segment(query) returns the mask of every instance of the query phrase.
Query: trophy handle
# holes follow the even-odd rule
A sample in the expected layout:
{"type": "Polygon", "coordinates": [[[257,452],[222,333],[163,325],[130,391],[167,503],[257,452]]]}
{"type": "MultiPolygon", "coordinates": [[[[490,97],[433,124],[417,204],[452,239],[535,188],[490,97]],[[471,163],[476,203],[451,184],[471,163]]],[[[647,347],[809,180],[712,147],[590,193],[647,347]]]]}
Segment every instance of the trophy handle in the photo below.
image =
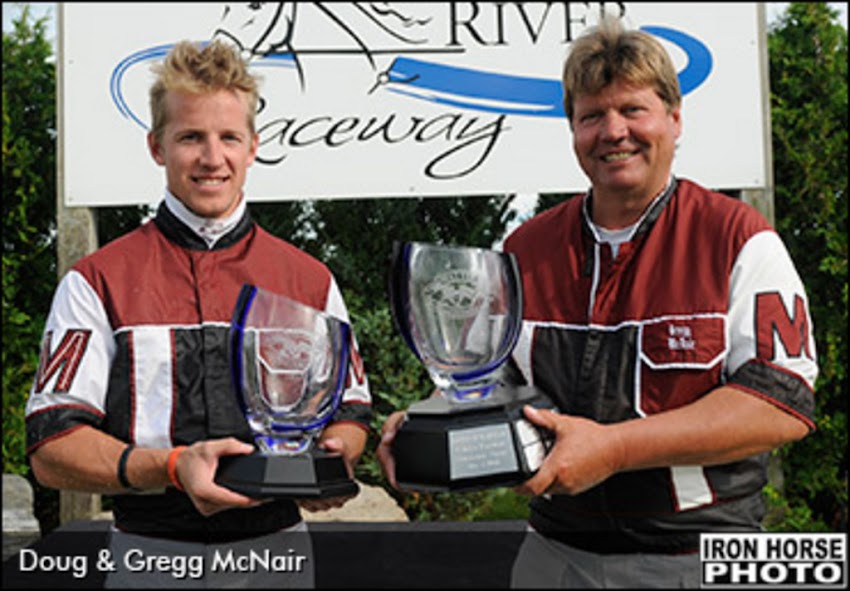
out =
{"type": "Polygon", "coordinates": [[[241,377],[243,372],[242,358],[241,354],[244,336],[245,321],[250,305],[257,293],[256,285],[243,284],[237,299],[232,317],[229,338],[229,353],[232,387],[243,415],[248,411],[245,401],[241,377]]]}
{"type": "Polygon", "coordinates": [[[408,263],[410,256],[411,243],[405,242],[394,242],[389,285],[390,307],[396,328],[408,347],[420,361],[423,361],[410,332],[409,323],[405,321],[405,303],[409,297],[409,268],[408,263]]]}

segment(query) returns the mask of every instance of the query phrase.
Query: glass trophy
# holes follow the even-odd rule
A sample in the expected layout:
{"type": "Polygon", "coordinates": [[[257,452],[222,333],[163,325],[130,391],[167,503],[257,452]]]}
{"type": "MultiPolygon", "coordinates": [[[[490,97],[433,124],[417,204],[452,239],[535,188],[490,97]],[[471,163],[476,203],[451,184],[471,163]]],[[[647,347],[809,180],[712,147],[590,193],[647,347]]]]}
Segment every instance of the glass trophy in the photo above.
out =
{"type": "Polygon", "coordinates": [[[288,298],[245,284],[240,293],[231,322],[229,352],[233,386],[241,408],[252,431],[257,451],[248,455],[225,456],[221,458],[215,480],[217,484],[255,498],[320,498],[351,495],[358,491],[358,486],[349,476],[342,456],[315,447],[316,438],[338,408],[347,378],[350,332],[348,324],[323,312],[288,298]]]}
{"type": "Polygon", "coordinates": [[[527,404],[540,408],[552,408],[547,396],[532,386],[512,386],[499,379],[501,370],[516,344],[522,324],[522,287],[514,255],[478,248],[445,246],[410,242],[394,246],[390,284],[391,306],[396,324],[405,342],[426,367],[438,393],[411,405],[395,437],[392,448],[396,469],[396,480],[402,489],[426,491],[461,491],[520,484],[535,473],[549,447],[551,437],[523,418],[522,407],[527,404]]]}

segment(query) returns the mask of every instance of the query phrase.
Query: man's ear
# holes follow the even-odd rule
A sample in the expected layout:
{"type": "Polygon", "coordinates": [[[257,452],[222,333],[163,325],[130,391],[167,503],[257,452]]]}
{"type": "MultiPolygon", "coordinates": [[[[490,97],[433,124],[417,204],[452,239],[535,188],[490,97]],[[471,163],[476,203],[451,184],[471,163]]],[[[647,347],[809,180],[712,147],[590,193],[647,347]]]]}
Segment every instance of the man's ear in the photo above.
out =
{"type": "Polygon", "coordinates": [[[250,156],[249,161],[249,165],[253,164],[257,155],[259,144],[259,134],[254,133],[251,140],[250,156]]]}
{"type": "Polygon", "coordinates": [[[675,138],[678,139],[682,132],[682,126],[681,107],[679,106],[672,110],[671,115],[673,123],[674,129],[675,138]]]}
{"type": "Polygon", "coordinates": [[[156,163],[162,166],[165,164],[164,158],[162,153],[162,149],[161,145],[156,138],[153,132],[149,132],[147,135],[147,142],[150,154],[156,163]]]}

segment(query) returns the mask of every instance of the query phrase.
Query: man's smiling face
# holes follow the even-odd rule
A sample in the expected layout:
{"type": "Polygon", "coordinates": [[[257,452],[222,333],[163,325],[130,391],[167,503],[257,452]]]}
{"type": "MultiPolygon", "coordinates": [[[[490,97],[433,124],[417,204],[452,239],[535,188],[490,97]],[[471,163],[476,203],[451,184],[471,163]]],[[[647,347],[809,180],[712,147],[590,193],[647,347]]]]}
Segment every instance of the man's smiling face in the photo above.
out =
{"type": "Polygon", "coordinates": [[[661,191],[669,179],[677,139],[681,132],[680,108],[669,110],[653,88],[648,86],[636,86],[616,80],[596,94],[580,94],[575,97],[572,124],[575,151],[582,168],[592,182],[595,195],[611,197],[617,195],[634,199],[651,199],[661,191]]]}
{"type": "Polygon", "coordinates": [[[170,192],[195,214],[209,218],[224,218],[235,210],[241,198],[248,168],[253,162],[257,153],[258,137],[251,133],[248,122],[248,103],[245,95],[238,91],[219,90],[200,94],[176,91],[169,92],[166,98],[167,122],[159,139],[149,133],[148,139],[149,147],[154,160],[166,169],[167,185],[170,192]]]}

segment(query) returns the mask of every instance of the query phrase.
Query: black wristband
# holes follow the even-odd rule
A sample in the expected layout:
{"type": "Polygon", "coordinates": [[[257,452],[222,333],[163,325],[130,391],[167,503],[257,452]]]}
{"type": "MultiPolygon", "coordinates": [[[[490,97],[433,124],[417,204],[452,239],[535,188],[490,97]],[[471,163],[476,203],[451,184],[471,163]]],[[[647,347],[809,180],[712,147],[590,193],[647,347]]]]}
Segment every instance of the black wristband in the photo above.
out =
{"type": "Polygon", "coordinates": [[[141,490],[131,485],[127,477],[126,471],[128,458],[135,446],[132,443],[126,446],[121,455],[118,462],[117,473],[118,480],[123,487],[133,492],[139,492],[141,490]]]}

